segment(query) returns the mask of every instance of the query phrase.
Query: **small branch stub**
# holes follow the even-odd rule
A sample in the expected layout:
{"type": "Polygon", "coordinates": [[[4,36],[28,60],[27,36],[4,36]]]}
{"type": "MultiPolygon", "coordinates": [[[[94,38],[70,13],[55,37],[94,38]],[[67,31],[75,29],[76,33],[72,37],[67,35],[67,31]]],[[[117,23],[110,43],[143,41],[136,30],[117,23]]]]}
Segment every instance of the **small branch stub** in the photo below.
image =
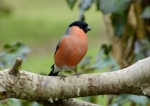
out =
{"type": "Polygon", "coordinates": [[[22,59],[18,57],[16,60],[15,64],[14,64],[13,68],[10,69],[10,73],[14,75],[17,75],[18,74],[22,64],[23,59],[22,61],[22,59]]]}

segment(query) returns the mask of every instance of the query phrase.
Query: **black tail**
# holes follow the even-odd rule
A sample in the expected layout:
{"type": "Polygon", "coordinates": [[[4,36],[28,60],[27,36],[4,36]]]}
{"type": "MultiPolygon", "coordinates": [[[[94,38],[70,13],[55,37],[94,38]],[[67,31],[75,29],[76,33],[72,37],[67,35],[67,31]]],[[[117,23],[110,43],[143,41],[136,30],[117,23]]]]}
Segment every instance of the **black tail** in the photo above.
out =
{"type": "Polygon", "coordinates": [[[48,76],[57,76],[59,72],[55,72],[54,74],[54,63],[51,68],[52,69],[50,73],[49,72],[48,76]]]}

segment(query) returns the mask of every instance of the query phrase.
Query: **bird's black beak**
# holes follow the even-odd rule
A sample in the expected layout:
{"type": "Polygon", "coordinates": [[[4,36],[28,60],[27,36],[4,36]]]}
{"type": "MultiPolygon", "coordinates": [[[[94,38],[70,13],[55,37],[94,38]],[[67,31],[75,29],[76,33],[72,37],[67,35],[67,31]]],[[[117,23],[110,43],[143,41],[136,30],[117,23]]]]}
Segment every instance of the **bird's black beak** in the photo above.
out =
{"type": "Polygon", "coordinates": [[[87,26],[85,29],[86,33],[87,32],[91,30],[90,26],[87,26]]]}

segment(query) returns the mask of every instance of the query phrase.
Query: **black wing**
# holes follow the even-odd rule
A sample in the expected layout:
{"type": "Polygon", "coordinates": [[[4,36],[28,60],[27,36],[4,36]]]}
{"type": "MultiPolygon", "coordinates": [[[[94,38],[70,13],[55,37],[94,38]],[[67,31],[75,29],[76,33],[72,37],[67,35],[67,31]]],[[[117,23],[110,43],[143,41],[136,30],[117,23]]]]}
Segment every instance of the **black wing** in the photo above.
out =
{"type": "Polygon", "coordinates": [[[55,52],[55,54],[53,55],[55,55],[60,46],[60,44],[61,40],[57,45],[55,52]]]}
{"type": "Polygon", "coordinates": [[[51,71],[48,76],[57,76],[59,72],[54,73],[53,70],[54,72],[54,63],[51,67],[52,70],[51,71]]]}

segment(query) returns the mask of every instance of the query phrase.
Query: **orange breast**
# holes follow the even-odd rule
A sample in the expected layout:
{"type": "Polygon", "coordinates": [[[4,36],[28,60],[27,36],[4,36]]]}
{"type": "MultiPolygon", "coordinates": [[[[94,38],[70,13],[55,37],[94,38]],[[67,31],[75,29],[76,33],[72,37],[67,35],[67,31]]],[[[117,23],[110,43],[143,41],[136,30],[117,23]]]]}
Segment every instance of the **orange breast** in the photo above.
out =
{"type": "Polygon", "coordinates": [[[68,66],[72,67],[77,66],[77,65],[82,59],[85,55],[87,51],[88,47],[88,44],[87,35],[83,32],[81,30],[80,34],[78,30],[78,34],[66,36],[63,38],[60,44],[60,46],[57,52],[56,53],[54,58],[56,66],[61,68],[63,66],[68,66]]]}

